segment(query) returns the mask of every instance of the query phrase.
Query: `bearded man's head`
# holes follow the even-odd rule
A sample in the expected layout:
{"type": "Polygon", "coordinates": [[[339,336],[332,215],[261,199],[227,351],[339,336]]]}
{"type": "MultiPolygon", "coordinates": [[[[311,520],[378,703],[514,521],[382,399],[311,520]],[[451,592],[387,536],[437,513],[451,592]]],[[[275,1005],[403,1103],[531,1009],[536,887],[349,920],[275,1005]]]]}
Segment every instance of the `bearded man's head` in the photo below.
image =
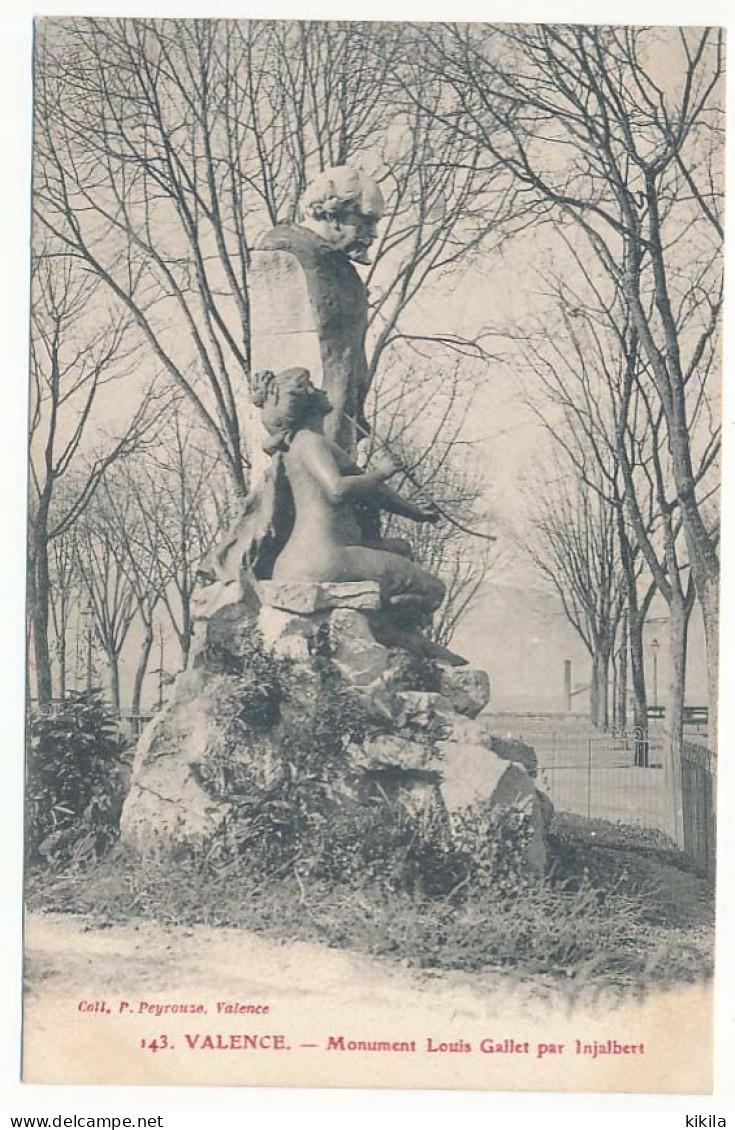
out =
{"type": "Polygon", "coordinates": [[[378,184],[369,176],[348,166],[337,166],[323,170],[309,183],[300,202],[300,221],[319,235],[334,250],[340,251],[356,262],[367,265],[370,261],[369,249],[376,237],[377,224],[385,210],[385,203],[378,184]]]}

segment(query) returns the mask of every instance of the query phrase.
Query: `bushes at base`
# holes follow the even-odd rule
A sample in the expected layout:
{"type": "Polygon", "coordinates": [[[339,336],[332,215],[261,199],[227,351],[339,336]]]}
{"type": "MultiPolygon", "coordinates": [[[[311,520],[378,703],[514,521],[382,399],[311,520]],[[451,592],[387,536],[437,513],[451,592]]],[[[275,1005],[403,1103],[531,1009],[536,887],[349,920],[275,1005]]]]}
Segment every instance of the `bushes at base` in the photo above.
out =
{"type": "MultiPolygon", "coordinates": [[[[530,825],[524,809],[500,809],[496,812],[455,814],[450,822],[440,800],[416,812],[378,786],[367,786],[356,755],[363,741],[381,727],[325,658],[309,669],[271,654],[255,632],[243,641],[237,664],[211,682],[211,695],[220,695],[216,738],[199,760],[189,763],[190,772],[214,801],[223,804],[226,816],[209,842],[193,847],[217,873],[241,862],[254,879],[326,881],[355,888],[371,885],[390,893],[402,892],[431,898],[466,897],[477,889],[496,889],[499,896],[513,891],[523,880],[530,825]]],[[[114,721],[100,697],[82,694],[70,697],[54,713],[34,716],[30,721],[27,842],[31,861],[59,867],[88,862],[89,856],[98,856],[115,840],[127,778],[114,721]]]]}
{"type": "Polygon", "coordinates": [[[128,770],[123,755],[125,743],[117,731],[114,717],[99,693],[73,693],[51,712],[31,713],[28,722],[28,739],[26,800],[26,852],[29,862],[61,867],[102,854],[116,837],[120,811],[128,780],[128,770]]]}
{"type": "Polygon", "coordinates": [[[148,919],[183,927],[199,925],[248,929],[285,941],[302,940],[362,952],[425,969],[479,973],[502,969],[521,978],[544,976],[559,981],[570,1001],[595,1001],[601,991],[642,996],[657,986],[696,982],[712,975],[711,934],[701,908],[697,928],[669,916],[667,890],[672,868],[652,866],[647,886],[626,881],[622,864],[607,890],[591,884],[581,867],[575,881],[537,880],[503,896],[473,887],[472,897],[445,900],[387,890],[386,885],[365,881],[352,885],[320,880],[291,871],[276,882],[271,877],[257,880],[244,857],[219,870],[203,855],[141,861],[119,846],[80,876],[36,872],[29,885],[30,908],[92,915],[99,922],[148,919]],[[660,922],[662,902],[666,904],[666,920],[660,922]]]}
{"type": "Polygon", "coordinates": [[[215,801],[227,804],[229,811],[203,852],[212,867],[221,871],[240,860],[253,878],[298,876],[303,881],[327,881],[359,888],[367,884],[389,891],[443,898],[483,886],[505,892],[518,886],[527,870],[526,851],[532,832],[529,815],[522,807],[453,815],[450,821],[438,794],[413,807],[365,778],[357,755],[364,740],[385,726],[369,716],[364,704],[325,657],[308,668],[269,652],[255,631],[242,640],[238,671],[231,670],[218,690],[219,737],[191,767],[199,784],[215,801]]]}

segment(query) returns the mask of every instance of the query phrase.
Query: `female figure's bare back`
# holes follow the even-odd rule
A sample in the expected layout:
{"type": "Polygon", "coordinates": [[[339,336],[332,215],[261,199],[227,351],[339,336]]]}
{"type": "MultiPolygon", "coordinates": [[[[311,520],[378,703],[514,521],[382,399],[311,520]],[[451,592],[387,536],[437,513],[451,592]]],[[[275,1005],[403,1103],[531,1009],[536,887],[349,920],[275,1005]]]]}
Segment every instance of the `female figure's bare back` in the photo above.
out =
{"type": "Polygon", "coordinates": [[[444,584],[402,553],[394,552],[395,543],[365,545],[354,511],[354,503],[362,500],[418,520],[435,520],[432,513],[401,499],[385,485],[385,480],[398,469],[389,460],[370,471],[360,472],[343,451],[324,437],[317,420],[312,420],[295,434],[283,458],[294,501],[295,523],[287,544],[277,559],[273,571],[274,580],[375,581],[380,585],[384,603],[417,607],[428,613],[439,607],[444,595],[444,584]]]}

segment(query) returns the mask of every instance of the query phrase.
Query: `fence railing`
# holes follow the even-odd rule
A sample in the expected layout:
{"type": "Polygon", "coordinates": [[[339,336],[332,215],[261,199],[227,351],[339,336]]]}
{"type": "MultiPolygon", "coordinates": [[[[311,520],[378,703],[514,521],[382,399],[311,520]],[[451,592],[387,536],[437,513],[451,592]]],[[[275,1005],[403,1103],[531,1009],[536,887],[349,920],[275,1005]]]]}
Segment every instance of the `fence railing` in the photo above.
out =
{"type": "MultiPolygon", "coordinates": [[[[709,710],[707,706],[684,706],[683,711],[684,725],[695,726],[698,731],[701,728],[707,728],[709,720],[709,710]]],[[[664,720],[666,715],[666,709],[664,704],[657,705],[648,705],[647,710],[647,714],[648,720],[664,720]]]]}
{"type": "MultiPolygon", "coordinates": [[[[117,716],[120,729],[130,738],[137,739],[146,725],[154,715],[155,711],[151,710],[140,712],[129,710],[121,710],[117,716]]],[[[55,698],[43,707],[43,713],[48,716],[57,716],[68,703],[65,699],[55,698]]],[[[33,699],[29,701],[32,709],[38,709],[33,699]]]]}
{"type": "Polygon", "coordinates": [[[698,870],[709,875],[714,875],[716,848],[716,792],[717,762],[716,755],[706,747],[686,741],[682,743],[681,760],[684,851],[698,870]]]}
{"type": "Polygon", "coordinates": [[[715,859],[716,801],[716,758],[700,738],[683,742],[681,753],[681,788],[679,796],[684,832],[677,835],[674,808],[676,801],[670,773],[671,758],[664,727],[627,729],[600,734],[578,719],[565,724],[562,719],[496,716],[499,733],[509,721],[508,732],[534,747],[538,761],[538,782],[559,811],[660,832],[667,837],[673,848],[677,843],[698,871],[712,876],[715,859]]]}
{"type": "Polygon", "coordinates": [[[668,834],[670,823],[667,807],[660,736],[641,730],[631,730],[605,734],[578,732],[525,733],[522,738],[535,748],[538,760],[538,778],[540,787],[548,794],[556,809],[585,817],[638,826],[668,834]]]}
{"type": "Polygon", "coordinates": [[[138,738],[146,725],[154,715],[154,711],[144,712],[121,711],[119,716],[120,726],[132,738],[138,738]]]}

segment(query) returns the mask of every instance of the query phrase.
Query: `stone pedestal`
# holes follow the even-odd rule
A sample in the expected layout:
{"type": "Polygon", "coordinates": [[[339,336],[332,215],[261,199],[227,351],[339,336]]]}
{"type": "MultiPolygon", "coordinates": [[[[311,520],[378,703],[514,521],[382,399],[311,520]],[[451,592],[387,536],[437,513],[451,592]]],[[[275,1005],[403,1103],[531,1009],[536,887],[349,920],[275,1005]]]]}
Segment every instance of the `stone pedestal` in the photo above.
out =
{"type": "MultiPolygon", "coordinates": [[[[491,815],[500,808],[523,809],[532,829],[526,857],[529,868],[543,870],[546,858],[545,831],[551,810],[534,784],[535,756],[529,747],[495,738],[478,714],[489,698],[488,676],[476,669],[427,661],[427,640],[402,636],[404,646],[398,649],[380,642],[382,617],[379,589],[375,584],[322,584],[269,582],[259,584],[261,607],[256,621],[233,608],[199,627],[192,667],[177,678],[170,704],[148,726],[138,745],[131,788],[120,822],[123,838],[144,853],[176,842],[203,843],[227,823],[231,809],[227,795],[214,799],[199,780],[200,765],[216,756],[226,722],[240,710],[237,699],[249,635],[259,631],[267,649],[303,674],[304,695],[318,694],[315,673],[323,663],[349,688],[373,721],[364,742],[352,751],[344,769],[346,788],[355,803],[387,796],[411,813],[440,811],[450,823],[468,812],[491,815]]],[[[275,763],[287,719],[261,728],[237,754],[253,778],[266,781],[275,763]]]]}
{"type": "MultiPolygon", "coordinates": [[[[314,383],[321,388],[323,381],[323,370],[318,322],[310,298],[304,269],[292,253],[276,250],[257,250],[253,253],[249,281],[252,334],[252,369],[278,372],[291,367],[309,368],[314,383]]],[[[245,396],[241,406],[246,432],[251,439],[249,450],[251,456],[253,481],[259,481],[270,459],[261,448],[267,436],[258,411],[245,396]]]]}
{"type": "Polygon", "coordinates": [[[308,368],[316,385],[322,386],[323,370],[318,318],[312,304],[305,269],[293,253],[283,250],[256,249],[252,257],[252,266],[249,278],[252,323],[253,327],[252,358],[253,370],[269,369],[275,372],[295,366],[308,368]]]}
{"type": "Polygon", "coordinates": [[[380,610],[380,591],[377,583],[331,583],[277,582],[270,581],[260,583],[259,589],[262,605],[257,624],[266,643],[277,655],[304,660],[315,654],[327,655],[350,683],[359,686],[371,683],[385,672],[390,661],[390,651],[375,640],[367,614],[380,610]]]}
{"type": "Polygon", "coordinates": [[[325,423],[325,433],[347,452],[354,453],[357,437],[354,421],[362,416],[363,402],[370,379],[364,345],[368,314],[367,292],[361,277],[345,253],[331,249],[314,231],[297,224],[282,224],[266,234],[253,253],[249,279],[250,283],[253,369],[269,369],[276,372],[293,367],[308,368],[315,384],[328,392],[334,410],[325,423]]]}
{"type": "Polygon", "coordinates": [[[440,681],[440,691],[449,701],[458,713],[474,718],[490,703],[490,684],[488,675],[483,669],[467,666],[465,667],[452,667],[442,669],[440,681]]]}

